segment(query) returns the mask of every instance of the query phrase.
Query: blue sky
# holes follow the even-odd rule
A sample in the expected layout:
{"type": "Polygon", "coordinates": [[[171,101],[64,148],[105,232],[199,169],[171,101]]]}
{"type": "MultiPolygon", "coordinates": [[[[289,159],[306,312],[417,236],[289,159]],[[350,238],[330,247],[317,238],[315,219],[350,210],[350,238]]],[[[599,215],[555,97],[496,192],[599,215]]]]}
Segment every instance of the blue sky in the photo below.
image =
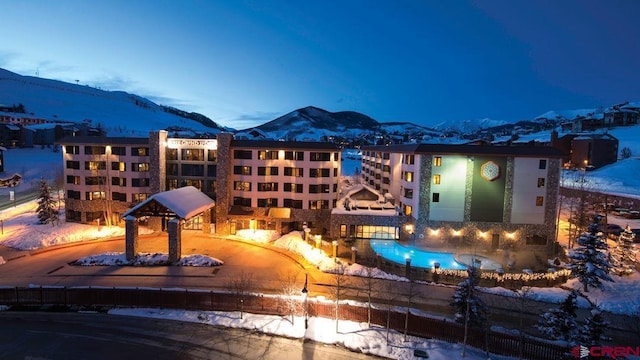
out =
{"type": "Polygon", "coordinates": [[[605,106],[624,101],[640,101],[640,43],[637,16],[640,11],[640,2],[633,0],[595,1],[591,0],[383,1],[265,1],[162,1],[158,0],[36,1],[0,0],[2,11],[0,67],[22,74],[62,80],[113,90],[133,92],[163,104],[203,114],[224,125],[241,128],[257,125],[309,104],[331,111],[352,110],[362,112],[381,122],[408,121],[429,126],[440,122],[487,118],[512,121],[535,117],[547,111],[605,106]]]}

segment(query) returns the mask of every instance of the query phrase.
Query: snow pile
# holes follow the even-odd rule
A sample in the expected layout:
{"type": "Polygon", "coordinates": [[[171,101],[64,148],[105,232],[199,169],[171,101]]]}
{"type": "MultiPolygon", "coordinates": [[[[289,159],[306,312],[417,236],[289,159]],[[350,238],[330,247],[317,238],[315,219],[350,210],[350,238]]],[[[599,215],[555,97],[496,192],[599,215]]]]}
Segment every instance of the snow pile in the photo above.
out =
{"type": "Polygon", "coordinates": [[[315,248],[304,241],[301,236],[300,232],[294,231],[281,237],[273,243],[275,246],[292,252],[300,255],[320,270],[325,272],[333,270],[336,266],[336,261],[328,256],[320,249],[315,248]]]}
{"type": "Polygon", "coordinates": [[[237,231],[235,235],[244,239],[249,240],[260,243],[269,243],[277,240],[281,235],[274,230],[259,230],[243,229],[237,231]]]}
{"type": "MultiPolygon", "coordinates": [[[[405,340],[403,334],[393,330],[389,331],[389,342],[386,341],[386,331],[384,327],[374,326],[368,327],[366,323],[360,323],[343,320],[339,321],[339,332],[335,332],[336,326],[335,320],[324,318],[310,317],[308,321],[308,329],[304,330],[304,317],[294,317],[293,324],[288,317],[243,313],[242,319],[239,312],[190,311],[163,309],[137,308],[139,309],[111,309],[108,314],[186,321],[216,326],[247,329],[261,333],[315,341],[330,344],[342,345],[346,348],[356,351],[386,358],[405,360],[414,359],[414,349],[426,351],[430,359],[437,360],[445,360],[459,358],[462,352],[462,344],[450,344],[446,342],[409,336],[405,340]]],[[[488,355],[483,351],[475,348],[467,347],[465,358],[472,360],[486,359],[488,355]]],[[[491,354],[492,359],[508,359],[510,358],[491,354]]]]}
{"type": "MultiPolygon", "coordinates": [[[[170,264],[167,254],[161,253],[138,253],[133,261],[127,261],[125,253],[115,252],[111,252],[102,254],[89,256],[81,258],[74,262],[74,265],[89,266],[108,266],[121,265],[144,266],[166,265],[170,264]]],[[[196,266],[194,267],[218,266],[225,263],[221,260],[204,255],[195,254],[184,256],[175,264],[182,266],[196,266]]]]}

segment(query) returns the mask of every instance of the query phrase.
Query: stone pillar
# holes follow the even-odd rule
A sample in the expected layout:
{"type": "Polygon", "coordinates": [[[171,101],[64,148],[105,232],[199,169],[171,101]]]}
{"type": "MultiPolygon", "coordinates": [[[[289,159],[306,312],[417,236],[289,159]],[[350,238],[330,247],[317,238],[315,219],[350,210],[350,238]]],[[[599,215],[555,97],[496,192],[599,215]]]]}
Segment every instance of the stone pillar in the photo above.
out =
{"type": "Polygon", "coordinates": [[[138,224],[134,216],[127,216],[125,219],[125,227],[126,235],[125,237],[126,259],[130,261],[134,259],[137,252],[138,244],[138,224]]]}
{"type": "Polygon", "coordinates": [[[358,250],[357,247],[352,247],[351,250],[352,250],[351,259],[352,263],[357,263],[357,254],[358,250]]]}
{"type": "Polygon", "coordinates": [[[229,133],[220,133],[216,135],[217,143],[217,163],[216,186],[216,200],[215,213],[216,225],[215,229],[217,234],[230,234],[229,214],[228,212],[231,205],[231,192],[233,171],[232,164],[231,142],[233,141],[233,134],[229,133]]]}
{"type": "Polygon", "coordinates": [[[211,232],[211,209],[206,209],[202,215],[202,232],[205,234],[210,234],[211,232]]]}
{"type": "Polygon", "coordinates": [[[169,262],[175,262],[181,259],[181,234],[180,219],[173,219],[168,222],[168,226],[169,258],[168,257],[169,262]]]}
{"type": "Polygon", "coordinates": [[[168,132],[164,130],[152,131],[149,134],[150,168],[149,173],[149,189],[152,195],[166,190],[166,145],[168,136],[168,132]]]}

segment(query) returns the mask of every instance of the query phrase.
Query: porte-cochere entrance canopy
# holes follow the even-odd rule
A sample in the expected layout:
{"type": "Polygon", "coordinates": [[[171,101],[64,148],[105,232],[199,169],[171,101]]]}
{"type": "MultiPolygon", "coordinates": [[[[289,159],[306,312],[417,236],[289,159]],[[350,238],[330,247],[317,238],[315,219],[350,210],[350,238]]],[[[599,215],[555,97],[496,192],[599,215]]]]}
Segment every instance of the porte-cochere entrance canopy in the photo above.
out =
{"type": "Polygon", "coordinates": [[[147,216],[154,217],[173,218],[168,224],[169,261],[173,262],[179,260],[181,256],[181,232],[180,221],[186,221],[204,212],[207,212],[215,206],[215,202],[206,195],[196,188],[192,186],[188,186],[152,195],[146,200],[133,207],[123,214],[126,221],[126,256],[128,260],[133,260],[136,254],[138,245],[138,225],[135,219],[147,216]]]}
{"type": "Polygon", "coordinates": [[[196,188],[192,186],[188,186],[155,194],[144,201],[138,204],[123,214],[123,217],[132,216],[137,218],[145,216],[166,217],[174,217],[184,220],[188,220],[215,206],[215,202],[206,195],[196,188]]]}

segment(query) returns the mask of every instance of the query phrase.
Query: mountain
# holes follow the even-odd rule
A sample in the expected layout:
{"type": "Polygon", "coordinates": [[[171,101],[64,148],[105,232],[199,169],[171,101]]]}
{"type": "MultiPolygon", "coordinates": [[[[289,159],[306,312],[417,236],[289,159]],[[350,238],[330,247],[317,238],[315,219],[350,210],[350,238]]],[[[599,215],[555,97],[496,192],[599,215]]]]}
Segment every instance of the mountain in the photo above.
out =
{"type": "Polygon", "coordinates": [[[83,122],[91,119],[92,126],[100,126],[111,136],[146,136],[150,130],[168,129],[185,130],[197,133],[205,132],[214,133],[229,129],[223,127],[201,114],[191,113],[170,107],[159,105],[143,97],[121,91],[107,91],[84,85],[73,84],[55,80],[20,75],[0,68],[0,106],[9,107],[20,104],[26,114],[34,117],[61,122],[83,122]]]}
{"type": "Polygon", "coordinates": [[[452,132],[460,134],[472,134],[480,130],[501,126],[510,123],[503,120],[497,120],[486,118],[481,119],[470,120],[454,121],[446,121],[439,123],[432,128],[435,130],[445,132],[452,132]]]}
{"type": "Polygon", "coordinates": [[[320,140],[328,138],[355,138],[369,135],[399,133],[406,134],[415,132],[426,133],[429,129],[412,123],[400,122],[380,123],[374,119],[362,113],[352,111],[330,112],[313,106],[309,106],[291,112],[254,128],[242,130],[247,133],[255,128],[270,138],[288,140],[320,140]]]}

